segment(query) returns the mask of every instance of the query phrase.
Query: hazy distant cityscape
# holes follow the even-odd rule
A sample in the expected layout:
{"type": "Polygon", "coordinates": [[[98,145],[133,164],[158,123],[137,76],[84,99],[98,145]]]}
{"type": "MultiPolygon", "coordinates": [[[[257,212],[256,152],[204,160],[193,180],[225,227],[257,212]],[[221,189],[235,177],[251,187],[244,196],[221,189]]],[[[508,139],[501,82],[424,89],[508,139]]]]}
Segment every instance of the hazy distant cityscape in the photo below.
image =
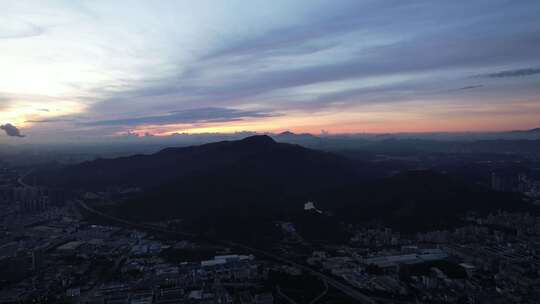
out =
{"type": "Polygon", "coordinates": [[[3,0],[0,4],[0,304],[478,304],[540,304],[540,0],[481,0],[459,1],[407,0],[196,0],[3,0]]]}
{"type": "MultiPolygon", "coordinates": [[[[140,204],[135,200],[146,192],[144,187],[118,180],[118,185],[107,182],[103,189],[94,184],[92,167],[101,165],[101,159],[77,165],[48,165],[38,161],[33,165],[11,164],[7,157],[2,164],[0,180],[1,225],[0,268],[2,289],[0,303],[386,303],[536,303],[540,283],[540,219],[537,207],[540,203],[539,159],[536,152],[509,153],[505,150],[486,152],[462,151],[451,152],[393,150],[391,145],[402,145],[393,141],[385,143],[386,154],[365,148],[364,139],[346,139],[353,148],[337,147],[331,154],[350,162],[371,173],[375,169],[378,174],[361,178],[362,183],[407,178],[402,183],[405,189],[386,184],[384,189],[399,198],[378,202],[394,209],[424,208],[420,215],[406,215],[408,210],[399,210],[401,223],[392,222],[387,209],[369,219],[346,217],[331,206],[351,207],[335,201],[326,202],[325,194],[310,194],[312,201],[290,195],[286,200],[293,208],[263,216],[244,203],[232,204],[227,197],[240,197],[236,193],[219,194],[229,206],[225,212],[207,210],[224,215],[224,222],[215,222],[216,229],[224,228],[223,234],[204,229],[197,230],[195,224],[210,225],[208,220],[181,212],[168,216],[167,195],[174,195],[179,204],[187,204],[181,194],[162,194],[162,202],[152,202],[151,207],[164,211],[145,220],[144,215],[127,212],[128,204],[140,204]],[[509,195],[502,205],[486,196],[487,202],[468,201],[465,212],[448,208],[442,218],[433,207],[441,209],[442,196],[449,195],[458,200],[463,199],[453,191],[464,191],[466,196],[478,197],[478,193],[437,183],[450,176],[457,177],[468,186],[494,193],[509,195]],[[70,171],[79,171],[85,175],[79,185],[70,171]],[[54,175],[67,175],[69,179],[52,183],[54,175]],[[254,218],[267,226],[252,225],[247,217],[254,218]],[[417,226],[426,217],[433,217],[436,221],[417,226]],[[418,206],[406,206],[410,199],[418,199],[418,206]],[[516,207],[516,197],[524,205],[516,207]],[[225,228],[239,224],[238,230],[225,228]]],[[[196,165],[200,154],[209,159],[230,153],[241,154],[240,162],[247,157],[272,163],[275,157],[295,158],[295,153],[302,153],[305,159],[316,158],[317,166],[326,161],[327,153],[309,150],[296,145],[279,143],[268,137],[254,136],[245,139],[170,150],[135,157],[139,163],[145,163],[144,158],[162,158],[158,166],[166,166],[166,160],[172,152],[176,161],[187,156],[196,165]]],[[[251,174],[256,182],[266,173],[250,167],[247,171],[229,171],[219,178],[236,179],[238,174],[251,174]]],[[[307,143],[315,138],[288,133],[274,137],[307,143]]],[[[269,188],[271,181],[263,181],[266,191],[249,193],[250,200],[281,190],[269,188]]],[[[123,157],[112,161],[98,170],[123,170],[114,166],[131,159],[123,157]]],[[[213,198],[196,192],[196,197],[184,195],[202,204],[213,198]]],[[[351,199],[357,204],[378,199],[367,194],[351,199]]],[[[210,185],[189,184],[198,191],[217,191],[210,185]]],[[[174,168],[158,167],[162,176],[174,168]]],[[[192,180],[199,173],[184,173],[192,180]]],[[[224,156],[223,162],[236,162],[224,156]]],[[[508,145],[512,140],[498,140],[508,145]]]]}

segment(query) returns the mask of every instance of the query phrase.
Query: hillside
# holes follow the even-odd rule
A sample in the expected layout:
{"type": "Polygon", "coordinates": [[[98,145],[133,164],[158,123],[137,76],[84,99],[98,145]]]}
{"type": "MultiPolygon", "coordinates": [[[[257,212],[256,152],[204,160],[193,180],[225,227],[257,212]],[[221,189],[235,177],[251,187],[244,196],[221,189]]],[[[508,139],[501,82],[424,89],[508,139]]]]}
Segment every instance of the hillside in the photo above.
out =
{"type": "Polygon", "coordinates": [[[459,221],[460,216],[470,212],[485,214],[499,210],[522,210],[534,211],[534,208],[523,202],[521,195],[514,193],[500,193],[470,185],[455,177],[430,171],[407,171],[391,177],[374,181],[366,185],[362,189],[346,187],[332,191],[322,193],[319,198],[321,208],[327,208],[332,210],[347,222],[365,222],[374,220],[403,232],[413,232],[455,226],[459,221]]]}
{"type": "Polygon", "coordinates": [[[518,194],[498,193],[471,186],[457,178],[429,171],[409,171],[385,178],[373,176],[377,168],[333,154],[277,142],[267,136],[254,136],[238,141],[228,141],[183,148],[168,148],[154,154],[94,161],[67,167],[47,180],[74,189],[103,189],[114,186],[138,186],[144,189],[142,193],[128,201],[107,207],[107,212],[136,221],[149,221],[175,219],[183,219],[183,229],[229,237],[245,237],[248,231],[264,235],[274,235],[274,220],[295,222],[302,234],[310,238],[331,238],[344,235],[340,223],[360,223],[376,221],[404,232],[412,232],[451,226],[457,223],[460,216],[469,212],[485,213],[500,210],[530,210],[518,194]],[[304,202],[313,201],[324,211],[323,216],[303,211],[304,202]]]}
{"type": "Polygon", "coordinates": [[[225,141],[196,146],[176,148],[167,148],[151,155],[140,155],[111,159],[100,159],[66,167],[57,172],[43,172],[36,177],[43,183],[66,187],[73,189],[96,190],[114,186],[135,187],[141,187],[145,189],[151,189],[185,177],[203,176],[208,173],[212,176],[232,174],[234,178],[245,178],[250,174],[254,178],[263,178],[283,182],[285,185],[287,181],[306,184],[309,180],[316,183],[332,183],[334,179],[341,180],[353,177],[358,171],[357,164],[337,155],[313,150],[290,144],[278,143],[268,136],[262,135],[249,137],[238,141],[225,141]]]}

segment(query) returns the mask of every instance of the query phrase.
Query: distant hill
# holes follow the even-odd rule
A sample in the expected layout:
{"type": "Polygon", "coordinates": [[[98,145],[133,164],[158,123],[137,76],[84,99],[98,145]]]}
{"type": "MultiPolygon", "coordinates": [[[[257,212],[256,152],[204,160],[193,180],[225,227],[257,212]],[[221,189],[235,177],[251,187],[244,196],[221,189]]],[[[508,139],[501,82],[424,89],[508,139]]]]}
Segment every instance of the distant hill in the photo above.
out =
{"type": "Polygon", "coordinates": [[[321,144],[322,140],[321,138],[311,134],[305,133],[298,134],[288,131],[286,131],[272,136],[276,141],[281,142],[292,143],[315,148],[321,144]]]}
{"type": "Polygon", "coordinates": [[[540,139],[535,140],[481,140],[470,143],[465,146],[466,151],[473,153],[502,153],[525,154],[536,154],[540,153],[540,139]]]}
{"type": "Polygon", "coordinates": [[[470,185],[454,177],[430,171],[420,170],[403,172],[395,176],[371,182],[360,190],[347,187],[324,193],[319,197],[319,206],[324,209],[330,209],[343,218],[347,222],[376,220],[388,226],[403,232],[413,232],[454,226],[459,220],[460,216],[470,212],[485,214],[499,210],[516,211],[534,211],[535,209],[523,201],[521,195],[516,193],[500,193],[470,185]]]}
{"type": "Polygon", "coordinates": [[[531,128],[533,129],[522,130],[518,130],[508,131],[508,133],[540,133],[540,128],[531,128]]]}
{"type": "Polygon", "coordinates": [[[167,148],[151,155],[139,155],[110,159],[99,159],[65,167],[60,172],[42,173],[36,177],[43,183],[60,185],[74,189],[96,190],[114,186],[139,187],[150,189],[187,177],[194,178],[201,176],[228,176],[235,179],[254,178],[263,178],[285,184],[290,181],[290,187],[310,183],[314,185],[331,184],[354,177],[359,172],[357,163],[340,156],[325,152],[313,150],[296,145],[275,142],[270,136],[258,135],[235,141],[225,141],[195,146],[176,148],[167,148]]]}
{"type": "Polygon", "coordinates": [[[137,220],[160,220],[170,218],[183,218],[187,229],[224,236],[241,238],[256,232],[263,234],[271,230],[276,220],[294,222],[302,236],[312,239],[329,239],[340,240],[348,234],[342,229],[341,223],[362,223],[374,221],[407,233],[452,227],[460,222],[460,217],[470,212],[485,214],[499,210],[516,211],[534,211],[533,207],[524,202],[518,193],[498,193],[470,186],[452,177],[429,171],[419,171],[405,172],[392,177],[372,180],[343,180],[330,184],[294,182],[292,178],[278,179],[272,172],[267,176],[250,173],[252,164],[231,167],[232,171],[212,172],[176,182],[151,191],[136,199],[111,209],[118,215],[137,220]],[[303,207],[308,200],[314,201],[324,214],[305,211],[303,207]],[[288,187],[289,182],[295,187],[288,187]]]}
{"type": "MultiPolygon", "coordinates": [[[[300,197],[316,190],[328,189],[352,183],[361,178],[361,164],[333,154],[308,149],[295,145],[277,143],[267,136],[255,136],[240,141],[219,143],[215,145],[205,145],[195,148],[205,150],[205,158],[211,158],[214,163],[213,167],[206,164],[205,170],[194,171],[187,175],[178,177],[151,189],[142,196],[130,203],[129,213],[135,218],[142,214],[146,217],[154,216],[159,219],[163,216],[162,209],[146,210],[148,201],[158,201],[167,214],[181,214],[185,216],[204,216],[208,213],[226,214],[232,209],[234,214],[279,213],[292,197],[300,197]]],[[[166,149],[159,154],[176,154],[182,150],[166,149]]]]}
{"type": "Polygon", "coordinates": [[[142,187],[146,191],[127,202],[110,207],[106,210],[124,218],[143,221],[182,218],[185,228],[207,234],[262,239],[262,235],[273,235],[276,220],[295,222],[303,235],[312,238],[344,237],[341,223],[355,223],[374,221],[408,232],[451,226],[457,222],[459,216],[470,211],[482,213],[498,210],[525,210],[529,208],[518,195],[492,192],[470,186],[452,177],[428,171],[406,172],[385,178],[377,177],[374,173],[377,168],[365,163],[353,161],[337,155],[290,144],[279,143],[265,135],[250,137],[236,141],[226,141],[184,148],[168,148],[154,154],[92,161],[64,168],[59,172],[40,175],[50,183],[72,188],[89,189],[103,189],[117,185],[142,187]],[[303,205],[309,200],[314,201],[323,214],[304,211],[303,205]]]}

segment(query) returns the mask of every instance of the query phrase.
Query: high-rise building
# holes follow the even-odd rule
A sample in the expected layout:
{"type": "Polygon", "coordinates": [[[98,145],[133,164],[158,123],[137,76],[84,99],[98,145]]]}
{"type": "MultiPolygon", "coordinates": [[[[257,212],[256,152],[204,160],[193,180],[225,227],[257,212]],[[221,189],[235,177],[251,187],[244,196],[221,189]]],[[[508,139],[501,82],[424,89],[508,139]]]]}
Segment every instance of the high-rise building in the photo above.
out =
{"type": "Polygon", "coordinates": [[[36,271],[40,269],[42,267],[43,263],[43,253],[42,249],[38,248],[34,248],[36,249],[32,250],[32,270],[36,271]]]}
{"type": "Polygon", "coordinates": [[[496,170],[491,173],[491,183],[492,189],[497,191],[512,192],[518,191],[519,179],[519,174],[511,170],[496,170]]]}
{"type": "Polygon", "coordinates": [[[20,204],[20,208],[21,212],[28,213],[32,213],[44,211],[48,206],[48,198],[43,190],[37,187],[21,187],[17,188],[14,188],[13,194],[14,200],[20,204]]]}

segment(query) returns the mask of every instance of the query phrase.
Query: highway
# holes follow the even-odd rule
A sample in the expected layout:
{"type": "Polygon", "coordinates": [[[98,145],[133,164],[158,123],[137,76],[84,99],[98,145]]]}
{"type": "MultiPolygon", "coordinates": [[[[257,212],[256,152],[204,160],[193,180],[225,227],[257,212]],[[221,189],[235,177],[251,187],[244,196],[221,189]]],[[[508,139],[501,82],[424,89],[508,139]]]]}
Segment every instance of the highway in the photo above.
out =
{"type": "Polygon", "coordinates": [[[277,293],[280,297],[284,299],[290,304],[298,304],[298,303],[288,296],[282,292],[280,286],[277,286],[277,293]]]}
{"type": "Polygon", "coordinates": [[[325,288],[321,294],[320,294],[311,301],[310,300],[310,304],[314,304],[316,303],[325,296],[328,292],[328,283],[325,281],[323,281],[325,286],[325,288]]]}
{"type": "MultiPolygon", "coordinates": [[[[254,253],[260,256],[294,266],[308,273],[317,277],[329,285],[339,290],[345,294],[363,304],[375,304],[377,302],[354,288],[342,283],[327,275],[309,267],[266,251],[255,248],[239,243],[228,241],[218,241],[220,244],[242,249],[248,252],[254,253]]],[[[108,220],[114,222],[131,227],[184,237],[194,238],[198,237],[196,234],[186,233],[168,230],[151,225],[134,223],[120,218],[115,217],[92,208],[82,201],[78,201],[78,206],[90,213],[108,220]]]]}
{"type": "Polygon", "coordinates": [[[31,186],[24,182],[24,178],[30,174],[33,170],[30,170],[24,174],[17,179],[18,184],[19,184],[23,187],[31,187],[31,186]]]}

